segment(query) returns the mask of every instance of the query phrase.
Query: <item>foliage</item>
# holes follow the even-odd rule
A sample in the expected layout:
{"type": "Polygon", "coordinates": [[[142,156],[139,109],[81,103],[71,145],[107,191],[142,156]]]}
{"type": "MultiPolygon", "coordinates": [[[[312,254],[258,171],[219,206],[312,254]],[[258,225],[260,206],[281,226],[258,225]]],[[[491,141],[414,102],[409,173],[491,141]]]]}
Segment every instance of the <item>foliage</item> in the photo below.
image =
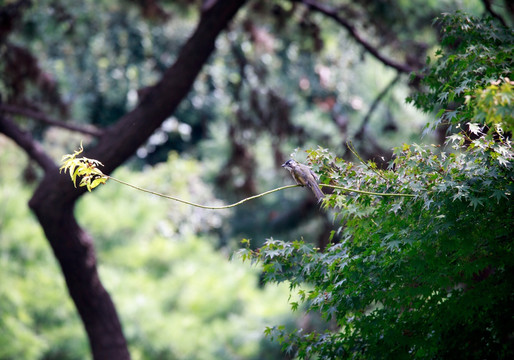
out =
{"type": "Polygon", "coordinates": [[[489,128],[497,131],[498,125],[504,128],[502,129],[511,134],[514,132],[514,115],[512,112],[512,104],[514,104],[514,93],[513,89],[514,81],[504,77],[503,81],[499,80],[491,82],[491,84],[483,89],[477,89],[474,94],[475,99],[468,98],[467,103],[471,104],[476,103],[473,107],[473,121],[479,124],[485,124],[489,128]]]}
{"type": "MultiPolygon", "coordinates": [[[[433,127],[442,124],[454,125],[466,123],[473,115],[474,107],[466,106],[466,98],[476,96],[492,82],[505,79],[512,78],[512,70],[514,66],[514,32],[513,28],[507,28],[490,18],[484,20],[458,13],[459,17],[446,13],[435,21],[441,27],[442,37],[441,42],[442,48],[435,52],[435,65],[430,58],[427,59],[428,65],[422,81],[428,88],[426,92],[419,92],[408,100],[424,111],[438,110],[438,121],[434,122],[433,127]]],[[[512,102],[512,91],[508,89],[503,90],[510,94],[510,100],[502,100],[512,102]]],[[[482,124],[492,125],[480,118],[482,124]]],[[[511,131],[510,125],[503,130],[511,131]]]]}
{"type": "Polygon", "coordinates": [[[84,157],[78,158],[76,157],[84,151],[81,143],[79,150],[77,150],[72,154],[67,154],[62,157],[60,171],[69,172],[70,177],[76,188],[77,177],[80,177],[80,181],[79,186],[81,187],[86,186],[88,191],[90,191],[101,184],[105,184],[109,177],[102,173],[98,168],[99,165],[104,166],[100,161],[84,157]]]}
{"type": "MultiPolygon", "coordinates": [[[[468,131],[447,136],[448,151],[435,146],[405,145],[396,149],[394,159],[387,170],[379,170],[373,162],[356,165],[337,158],[321,147],[308,153],[310,161],[323,182],[369,191],[414,194],[414,198],[378,197],[335,190],[323,203],[341,225],[331,236],[332,244],[323,251],[302,240],[289,242],[269,239],[262,248],[255,250],[248,248],[240,252],[244,259],[263,263],[267,281],[288,281],[301,300],[292,302],[293,309],[303,308],[310,313],[320,313],[330,326],[326,331],[288,331],[280,326],[269,328],[266,333],[280,342],[285,350],[303,359],[318,356],[323,359],[422,358],[508,358],[514,356],[511,336],[514,332],[513,308],[514,290],[514,211],[512,195],[514,188],[514,153],[510,136],[503,128],[511,129],[513,112],[511,82],[504,75],[506,57],[495,57],[505,51],[503,42],[495,42],[481,61],[494,69],[486,73],[497,76],[491,84],[485,80],[474,82],[473,68],[478,60],[459,52],[451,59],[459,59],[462,66],[456,69],[454,61],[444,57],[434,64],[429,81],[442,81],[442,73],[450,86],[471,77],[468,89],[462,95],[462,104],[454,124],[467,125],[468,131]]],[[[425,111],[448,101],[440,95],[449,88],[434,87],[429,94],[422,94],[416,100],[425,111]]],[[[481,26],[462,16],[456,16],[451,22],[475,28],[481,26]]],[[[463,37],[482,37],[478,32],[467,33],[468,27],[462,27],[463,37]]]]}

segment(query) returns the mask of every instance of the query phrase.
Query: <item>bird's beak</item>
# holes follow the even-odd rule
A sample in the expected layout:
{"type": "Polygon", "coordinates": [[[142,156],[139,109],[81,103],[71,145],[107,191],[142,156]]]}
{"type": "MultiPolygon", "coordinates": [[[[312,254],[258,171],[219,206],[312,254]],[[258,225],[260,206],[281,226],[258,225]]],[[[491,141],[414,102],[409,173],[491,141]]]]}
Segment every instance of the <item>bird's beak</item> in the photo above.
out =
{"type": "Polygon", "coordinates": [[[286,163],[285,163],[281,165],[281,167],[285,167],[286,165],[286,163]]]}

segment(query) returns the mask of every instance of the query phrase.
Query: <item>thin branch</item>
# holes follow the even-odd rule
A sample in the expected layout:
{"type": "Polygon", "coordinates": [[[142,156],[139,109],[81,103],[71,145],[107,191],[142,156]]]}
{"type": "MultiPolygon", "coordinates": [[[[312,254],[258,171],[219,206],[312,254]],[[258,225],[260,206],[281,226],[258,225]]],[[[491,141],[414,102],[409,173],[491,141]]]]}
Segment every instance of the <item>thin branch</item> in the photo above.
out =
{"type": "Polygon", "coordinates": [[[415,70],[415,69],[406,64],[400,63],[386,57],[379,53],[379,51],[358,33],[354,26],[338,14],[337,10],[323,4],[321,4],[313,0],[291,0],[293,1],[300,2],[313,10],[323,14],[331,18],[342,26],[347,29],[351,36],[369,52],[373,56],[387,66],[391,67],[402,73],[410,73],[415,70]]]}
{"type": "Polygon", "coordinates": [[[46,172],[53,171],[57,171],[57,166],[51,158],[46,153],[41,145],[34,139],[30,133],[19,128],[16,123],[3,114],[0,114],[0,133],[3,133],[14,141],[27,153],[29,157],[37,162],[46,172]]]}
{"type": "MultiPolygon", "coordinates": [[[[140,191],[148,193],[171,200],[183,203],[192,206],[204,209],[215,210],[219,210],[231,208],[238,206],[248,201],[271,194],[272,193],[295,187],[301,187],[302,185],[294,184],[296,185],[289,185],[280,187],[255,195],[245,198],[235,203],[227,205],[219,206],[202,205],[185,200],[172,196],[167,195],[142,188],[124,181],[115,178],[111,176],[105,175],[107,177],[112,180],[140,191]]],[[[380,193],[361,190],[326,184],[319,184],[320,186],[333,188],[342,190],[346,192],[352,192],[366,195],[400,197],[414,197],[416,196],[411,194],[389,193],[380,193]]]]}
{"type": "MultiPolygon", "coordinates": [[[[110,176],[105,175],[110,179],[119,183],[133,188],[137,190],[182,203],[188,205],[205,209],[217,210],[226,209],[238,206],[248,201],[271,194],[272,193],[295,187],[302,187],[302,185],[294,184],[296,185],[288,185],[280,187],[252,196],[243,199],[235,203],[221,206],[211,206],[198,204],[172,196],[166,195],[146,189],[137,186],[123,181],[110,176]]],[[[412,194],[392,193],[381,193],[342,187],[341,186],[326,184],[318,184],[322,187],[328,187],[342,190],[346,192],[351,192],[363,194],[365,195],[399,197],[416,197],[412,194]]]]}
{"type": "Polygon", "coordinates": [[[360,128],[356,133],[355,137],[357,138],[361,137],[364,133],[367,124],[376,108],[385,96],[390,90],[398,81],[400,79],[401,75],[399,72],[395,77],[378,95],[375,99],[364,118],[360,128]]]}
{"type": "Polygon", "coordinates": [[[493,10],[491,4],[490,0],[482,0],[482,2],[486,10],[490,15],[498,20],[504,27],[508,28],[508,27],[505,21],[498,13],[493,10]]]}
{"type": "Polygon", "coordinates": [[[101,130],[91,125],[87,127],[84,127],[69,123],[64,123],[64,122],[53,119],[42,113],[12,105],[7,105],[3,104],[5,105],[0,105],[0,110],[8,113],[15,114],[30,118],[44,123],[49,125],[63,128],[71,131],[78,132],[96,137],[102,136],[103,132],[101,130]]]}
{"type": "MultiPolygon", "coordinates": [[[[218,210],[229,209],[240,205],[248,201],[252,200],[271,194],[275,192],[302,186],[303,185],[288,185],[269,190],[259,194],[251,196],[232,204],[219,206],[204,205],[198,204],[172,196],[163,194],[137,186],[121,180],[112,177],[112,176],[104,175],[110,179],[137,190],[162,197],[163,198],[180,202],[184,204],[210,210],[218,210]]],[[[329,187],[335,189],[339,189],[348,192],[352,192],[367,195],[379,196],[414,197],[416,196],[411,194],[387,193],[380,193],[369,191],[353,189],[335,185],[325,184],[319,184],[319,186],[329,187]]]]}
{"type": "Polygon", "coordinates": [[[134,189],[162,197],[171,200],[183,203],[192,206],[205,209],[216,210],[226,209],[238,206],[248,201],[279,191],[290,188],[302,186],[300,185],[290,185],[284,186],[267,191],[256,195],[245,198],[235,203],[227,205],[219,206],[202,205],[187,201],[176,197],[163,194],[139,187],[115,178],[108,176],[108,178],[121,184],[134,188],[134,189]]]}

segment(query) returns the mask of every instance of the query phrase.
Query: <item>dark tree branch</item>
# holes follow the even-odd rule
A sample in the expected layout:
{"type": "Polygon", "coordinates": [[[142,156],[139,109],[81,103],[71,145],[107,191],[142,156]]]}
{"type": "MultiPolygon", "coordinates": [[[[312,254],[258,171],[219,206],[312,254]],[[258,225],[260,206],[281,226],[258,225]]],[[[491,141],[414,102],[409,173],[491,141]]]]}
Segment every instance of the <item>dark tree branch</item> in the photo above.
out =
{"type": "Polygon", "coordinates": [[[97,137],[101,136],[103,132],[99,129],[91,125],[84,127],[71,123],[67,123],[53,119],[42,113],[12,105],[0,105],[0,112],[3,111],[8,113],[15,114],[30,118],[44,123],[48,125],[63,128],[71,131],[78,132],[97,137]]]}
{"type": "Polygon", "coordinates": [[[482,2],[486,10],[490,15],[498,20],[503,26],[507,28],[508,27],[504,19],[496,12],[492,9],[491,2],[490,0],[482,0],[482,2]]]}
{"type": "MultiPolygon", "coordinates": [[[[114,306],[109,295],[102,285],[97,272],[96,259],[93,242],[89,235],[77,224],[73,214],[74,205],[77,199],[86,191],[82,188],[75,189],[68,175],[60,174],[54,166],[55,171],[49,168],[29,203],[42,226],[62,269],[70,295],[76,306],[87,331],[94,360],[112,359],[121,360],[130,358],[123,332],[114,306]]],[[[236,13],[244,5],[245,0],[224,0],[215,2],[208,10],[203,12],[196,30],[181,50],[175,62],[164,74],[160,82],[151,88],[136,108],[102,133],[96,146],[87,150],[85,156],[102,161],[106,166],[102,169],[108,174],[130,157],[177,107],[187,95],[198,74],[214,50],[217,37],[236,13]]]]}
{"type": "Polygon", "coordinates": [[[402,73],[410,73],[416,69],[406,64],[397,62],[382,55],[377,48],[372,45],[358,33],[354,26],[338,14],[337,10],[313,0],[291,0],[293,1],[302,3],[313,10],[323,14],[332,19],[348,30],[349,34],[360,44],[364,47],[366,51],[387,66],[391,67],[402,73]]]}
{"type": "Polygon", "coordinates": [[[359,130],[356,133],[355,138],[362,138],[365,131],[367,125],[372,115],[376,108],[385,96],[398,81],[402,75],[397,74],[393,80],[380,92],[373,102],[363,120],[359,130]]]}
{"type": "Polygon", "coordinates": [[[16,123],[0,112],[0,133],[3,133],[17,143],[27,154],[30,158],[34,160],[42,167],[45,172],[58,171],[57,165],[54,162],[45,152],[41,145],[34,139],[30,133],[19,128],[16,123]]]}

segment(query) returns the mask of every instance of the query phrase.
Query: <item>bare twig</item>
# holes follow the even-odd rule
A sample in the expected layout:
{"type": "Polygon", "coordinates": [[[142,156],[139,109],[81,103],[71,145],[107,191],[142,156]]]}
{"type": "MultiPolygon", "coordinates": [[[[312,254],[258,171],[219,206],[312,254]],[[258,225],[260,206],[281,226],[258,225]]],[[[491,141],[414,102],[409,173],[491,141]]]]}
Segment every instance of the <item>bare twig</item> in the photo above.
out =
{"type": "Polygon", "coordinates": [[[361,163],[376,174],[383,179],[387,181],[387,180],[379,170],[373,167],[361,157],[353,145],[351,141],[347,141],[346,144],[347,147],[361,163]]]}
{"type": "Polygon", "coordinates": [[[28,109],[22,108],[18,106],[4,104],[0,106],[0,112],[5,112],[13,114],[19,115],[33,119],[44,123],[51,126],[60,127],[72,131],[90,135],[96,137],[101,136],[103,132],[99,129],[91,125],[87,126],[87,127],[69,123],[67,123],[53,119],[42,113],[28,109]]]}
{"type": "Polygon", "coordinates": [[[113,176],[108,176],[108,178],[121,184],[134,188],[134,189],[162,197],[171,200],[183,203],[192,206],[205,209],[216,210],[220,210],[235,207],[244,203],[245,202],[279,191],[286,189],[295,187],[299,187],[301,185],[290,185],[284,186],[267,191],[256,195],[245,198],[237,202],[232,204],[219,206],[205,205],[198,204],[172,196],[159,193],[151,190],[145,189],[112,177],[113,176]]]}
{"type": "Polygon", "coordinates": [[[46,171],[57,171],[57,166],[51,158],[46,153],[41,145],[34,139],[30,133],[19,128],[16,123],[3,114],[0,113],[0,133],[3,133],[14,141],[28,154],[30,158],[34,160],[46,171]]]}

